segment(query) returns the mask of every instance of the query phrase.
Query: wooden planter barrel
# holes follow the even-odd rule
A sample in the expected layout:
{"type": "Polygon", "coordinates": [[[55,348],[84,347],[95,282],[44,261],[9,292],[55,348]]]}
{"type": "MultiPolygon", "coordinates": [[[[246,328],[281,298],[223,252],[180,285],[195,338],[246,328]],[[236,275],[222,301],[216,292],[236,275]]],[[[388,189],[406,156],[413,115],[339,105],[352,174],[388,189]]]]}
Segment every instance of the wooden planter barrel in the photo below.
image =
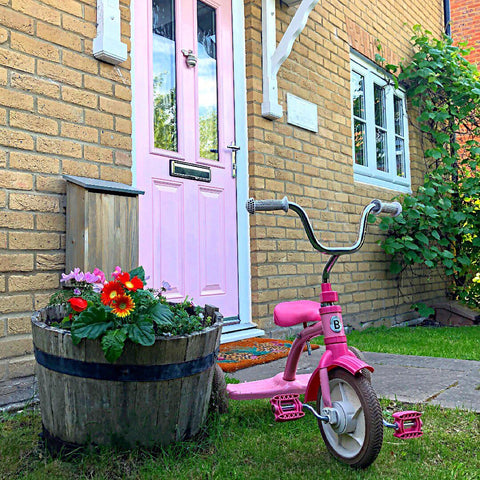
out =
{"type": "Polygon", "coordinates": [[[197,433],[205,420],[212,386],[212,380],[221,331],[221,315],[212,308],[215,324],[202,331],[184,336],[158,337],[152,347],[144,347],[127,341],[124,353],[114,364],[106,362],[99,340],[84,340],[77,346],[73,345],[70,332],[47,325],[52,321],[61,320],[63,313],[56,307],[48,307],[32,315],[33,337],[41,412],[45,440],[51,450],[89,444],[106,445],[116,445],[124,447],[164,445],[189,438],[197,433]]]}

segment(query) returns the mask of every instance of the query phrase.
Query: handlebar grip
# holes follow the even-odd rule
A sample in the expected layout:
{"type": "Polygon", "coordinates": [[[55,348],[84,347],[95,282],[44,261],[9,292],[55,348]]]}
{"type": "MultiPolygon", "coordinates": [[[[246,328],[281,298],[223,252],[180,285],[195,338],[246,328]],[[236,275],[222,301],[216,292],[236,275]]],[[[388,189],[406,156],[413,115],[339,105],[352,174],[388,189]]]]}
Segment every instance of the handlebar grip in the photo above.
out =
{"type": "Polygon", "coordinates": [[[375,204],[375,208],[371,210],[371,214],[378,215],[381,213],[389,214],[393,217],[396,217],[402,213],[402,205],[398,202],[390,202],[392,203],[383,202],[375,198],[371,203],[375,204]]]}
{"type": "Polygon", "coordinates": [[[253,214],[258,211],[266,211],[283,210],[284,212],[288,212],[289,206],[288,198],[286,196],[281,200],[256,200],[252,198],[247,201],[246,206],[247,211],[251,214],[253,214]]]}

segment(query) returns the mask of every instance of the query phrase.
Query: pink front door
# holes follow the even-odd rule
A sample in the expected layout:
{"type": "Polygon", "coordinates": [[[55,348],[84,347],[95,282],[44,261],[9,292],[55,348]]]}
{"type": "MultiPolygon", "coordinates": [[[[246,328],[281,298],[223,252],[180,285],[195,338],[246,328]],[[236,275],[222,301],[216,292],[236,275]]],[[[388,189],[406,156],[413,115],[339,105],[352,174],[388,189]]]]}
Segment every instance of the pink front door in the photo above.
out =
{"type": "Polygon", "coordinates": [[[150,278],[149,287],[160,288],[165,281],[172,287],[167,294],[171,301],[180,301],[187,295],[197,304],[211,304],[219,307],[225,317],[238,317],[236,189],[230,145],[234,144],[234,114],[231,0],[135,0],[134,21],[135,142],[137,185],[146,192],[140,201],[140,261],[150,278]]]}

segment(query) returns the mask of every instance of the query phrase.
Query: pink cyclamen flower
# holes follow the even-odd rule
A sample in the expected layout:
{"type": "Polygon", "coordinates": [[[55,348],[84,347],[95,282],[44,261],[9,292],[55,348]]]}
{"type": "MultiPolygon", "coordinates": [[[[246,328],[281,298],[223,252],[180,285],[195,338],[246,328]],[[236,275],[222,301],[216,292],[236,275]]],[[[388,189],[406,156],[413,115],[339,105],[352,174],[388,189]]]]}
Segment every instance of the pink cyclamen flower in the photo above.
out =
{"type": "Polygon", "coordinates": [[[99,281],[99,279],[97,275],[93,274],[90,272],[86,272],[84,277],[84,281],[91,284],[98,283],[99,281]]]}
{"type": "Polygon", "coordinates": [[[172,287],[171,286],[167,281],[162,281],[162,288],[166,290],[167,291],[171,290],[172,287]]]}
{"type": "Polygon", "coordinates": [[[78,282],[81,282],[85,280],[85,274],[81,271],[80,270],[78,267],[73,270],[74,275],[74,279],[78,282]]]}
{"type": "Polygon", "coordinates": [[[121,267],[120,266],[116,266],[114,272],[112,272],[111,276],[116,280],[118,276],[122,273],[121,267]]]}
{"type": "Polygon", "coordinates": [[[99,268],[95,268],[93,272],[93,274],[97,276],[98,278],[98,282],[100,283],[104,283],[106,282],[105,273],[101,270],[99,268]]]}
{"type": "Polygon", "coordinates": [[[79,296],[81,295],[81,290],[77,288],[76,287],[73,291],[74,295],[79,296]]]}
{"type": "Polygon", "coordinates": [[[68,274],[62,273],[62,277],[60,281],[61,282],[66,282],[74,278],[74,276],[73,272],[71,272],[68,274]]]}
{"type": "Polygon", "coordinates": [[[62,277],[60,281],[62,282],[66,282],[70,280],[83,281],[84,274],[79,270],[81,269],[77,267],[67,275],[62,273],[62,277]]]}

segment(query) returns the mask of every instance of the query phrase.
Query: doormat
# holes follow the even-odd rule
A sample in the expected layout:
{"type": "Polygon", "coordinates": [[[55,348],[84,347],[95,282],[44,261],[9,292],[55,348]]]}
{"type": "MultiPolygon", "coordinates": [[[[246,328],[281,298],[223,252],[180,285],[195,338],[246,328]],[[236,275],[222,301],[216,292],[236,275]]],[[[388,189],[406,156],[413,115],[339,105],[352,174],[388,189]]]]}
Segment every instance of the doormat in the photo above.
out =
{"type": "MultiPolygon", "coordinates": [[[[229,373],[245,368],[260,364],[267,363],[287,356],[293,341],[262,338],[255,337],[235,342],[227,343],[220,345],[220,350],[217,362],[223,371],[229,373]]],[[[312,345],[312,350],[319,348],[319,345],[312,345]]],[[[308,348],[304,346],[304,352],[308,348]]]]}

